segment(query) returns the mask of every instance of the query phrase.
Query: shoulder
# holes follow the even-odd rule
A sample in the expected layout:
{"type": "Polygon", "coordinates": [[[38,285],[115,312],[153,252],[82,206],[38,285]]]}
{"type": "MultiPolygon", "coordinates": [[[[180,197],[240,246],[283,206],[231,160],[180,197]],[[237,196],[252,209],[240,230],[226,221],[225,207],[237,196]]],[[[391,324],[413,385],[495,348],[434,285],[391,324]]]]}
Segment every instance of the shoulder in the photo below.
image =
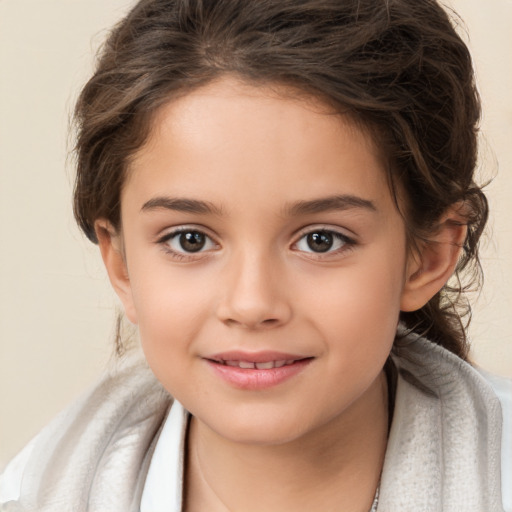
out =
{"type": "Polygon", "coordinates": [[[503,503],[506,512],[512,512],[512,379],[492,374],[476,367],[477,370],[491,386],[499,400],[501,405],[503,422],[502,435],[502,481],[503,503]]]}
{"type": "Polygon", "coordinates": [[[61,413],[32,440],[9,464],[0,478],[0,504],[18,500],[28,500],[34,510],[53,510],[53,502],[72,503],[72,495],[78,500],[83,488],[98,488],[98,493],[104,493],[102,482],[107,473],[111,476],[116,472],[126,472],[126,484],[120,492],[128,499],[129,491],[137,494],[139,483],[137,479],[143,472],[134,469],[145,469],[147,455],[152,449],[155,440],[172,400],[153,375],[144,361],[137,358],[130,358],[109,371],[85,394],[61,413]],[[120,460],[132,460],[131,468],[120,466],[120,460]],[[44,496],[44,507],[38,496],[44,496]],[[104,475],[99,475],[99,469],[103,471],[104,475]]]}
{"type": "MultiPolygon", "coordinates": [[[[510,418],[510,381],[495,376],[485,375],[444,348],[414,334],[407,334],[394,348],[394,361],[399,373],[395,411],[388,449],[394,446],[391,441],[395,438],[395,450],[389,450],[390,474],[403,483],[407,469],[412,475],[403,491],[418,481],[418,471],[421,466],[425,479],[434,474],[440,475],[442,484],[437,487],[438,495],[447,500],[451,499],[455,510],[460,510],[461,500],[468,506],[464,510],[501,510],[502,497],[508,512],[512,512],[507,494],[511,489],[500,488],[500,476],[506,488],[510,480],[510,449],[507,445],[511,429],[508,425],[510,418]],[[407,466],[414,454],[422,464],[412,469],[407,466]],[[397,474],[396,467],[401,469],[397,474]]],[[[425,502],[433,499],[431,491],[423,497],[425,502]]],[[[390,488],[396,488],[396,483],[389,480],[390,488]]],[[[431,481],[432,488],[436,488],[437,482],[431,481]]]]}
{"type": "Polygon", "coordinates": [[[512,412],[512,379],[506,377],[493,374],[478,367],[475,368],[482,377],[489,383],[500,401],[504,413],[508,412],[509,417],[512,412]]]}
{"type": "Polygon", "coordinates": [[[18,500],[21,493],[21,486],[23,474],[28,461],[33,451],[33,449],[37,441],[37,436],[36,436],[12,459],[0,476],[0,504],[18,500]]]}

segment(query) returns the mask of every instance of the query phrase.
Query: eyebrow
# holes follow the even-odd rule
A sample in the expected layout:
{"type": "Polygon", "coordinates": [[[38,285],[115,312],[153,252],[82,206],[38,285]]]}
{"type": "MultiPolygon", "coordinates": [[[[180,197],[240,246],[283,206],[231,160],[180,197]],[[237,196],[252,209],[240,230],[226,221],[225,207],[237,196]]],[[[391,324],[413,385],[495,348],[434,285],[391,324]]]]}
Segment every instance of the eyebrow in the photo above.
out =
{"type": "Polygon", "coordinates": [[[320,213],[332,210],[337,210],[360,209],[367,210],[371,212],[377,212],[377,208],[372,201],[353,195],[337,195],[306,201],[300,201],[287,206],[285,209],[285,213],[290,216],[310,214],[320,213]]]}
{"type": "MultiPolygon", "coordinates": [[[[365,209],[375,213],[377,209],[372,201],[353,195],[337,195],[328,197],[304,201],[299,201],[286,206],[284,210],[286,215],[291,216],[320,213],[332,210],[365,209]]],[[[185,198],[161,197],[157,197],[149,200],[142,206],[141,211],[149,211],[161,209],[168,210],[206,215],[208,214],[221,215],[223,211],[212,203],[205,201],[185,198]]]]}
{"type": "Polygon", "coordinates": [[[142,206],[141,211],[149,211],[161,209],[190,213],[201,214],[208,214],[221,215],[221,210],[210,202],[192,199],[184,198],[161,197],[157,197],[149,200],[142,206]]]}

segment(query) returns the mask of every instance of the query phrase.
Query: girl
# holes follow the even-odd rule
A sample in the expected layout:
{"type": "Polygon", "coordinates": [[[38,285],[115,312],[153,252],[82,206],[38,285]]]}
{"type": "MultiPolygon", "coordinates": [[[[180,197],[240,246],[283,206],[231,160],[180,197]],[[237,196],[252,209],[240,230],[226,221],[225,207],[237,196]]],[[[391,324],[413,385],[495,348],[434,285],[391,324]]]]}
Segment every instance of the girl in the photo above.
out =
{"type": "Polygon", "coordinates": [[[487,217],[487,200],[473,179],[476,156],[476,127],[480,112],[469,54],[443,10],[432,0],[397,0],[142,0],[112,32],[94,75],[83,90],[75,111],[78,129],[75,216],[84,233],[99,246],[110,278],[130,321],[138,326],[145,360],[133,355],[37,437],[4,474],[13,489],[3,500],[2,510],[73,511],[405,511],[502,511],[511,454],[500,403],[487,381],[465,361],[468,349],[463,325],[462,271],[474,276],[478,268],[478,242],[487,217]]]}

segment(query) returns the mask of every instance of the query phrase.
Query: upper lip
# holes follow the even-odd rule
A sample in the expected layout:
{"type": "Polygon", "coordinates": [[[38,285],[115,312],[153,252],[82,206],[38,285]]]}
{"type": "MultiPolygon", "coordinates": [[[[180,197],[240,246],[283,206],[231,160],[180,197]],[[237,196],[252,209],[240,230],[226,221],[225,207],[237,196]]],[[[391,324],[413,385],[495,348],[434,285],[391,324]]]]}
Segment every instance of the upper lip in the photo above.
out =
{"type": "Polygon", "coordinates": [[[293,360],[295,361],[312,357],[311,356],[273,351],[268,351],[250,352],[234,350],[220,353],[205,357],[207,359],[218,362],[233,361],[241,361],[255,363],[263,363],[273,361],[289,361],[293,360]]]}

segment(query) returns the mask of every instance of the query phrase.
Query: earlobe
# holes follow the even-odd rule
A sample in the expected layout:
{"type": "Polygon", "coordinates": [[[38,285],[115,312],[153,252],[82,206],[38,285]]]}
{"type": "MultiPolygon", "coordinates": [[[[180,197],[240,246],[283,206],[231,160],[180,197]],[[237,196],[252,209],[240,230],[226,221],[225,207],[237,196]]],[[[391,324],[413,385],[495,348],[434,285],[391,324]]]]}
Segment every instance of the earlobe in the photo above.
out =
{"type": "Polygon", "coordinates": [[[130,281],[127,269],[125,257],[123,251],[122,240],[121,235],[116,232],[111,223],[104,219],[98,219],[95,223],[95,230],[102,258],[108,274],[111,283],[116,293],[123,304],[127,316],[130,322],[137,324],[137,318],[134,306],[130,281]]]}
{"type": "Polygon", "coordinates": [[[437,232],[427,241],[421,243],[420,249],[410,256],[401,301],[401,310],[407,312],[416,311],[425,305],[446,283],[454,272],[466,237],[467,227],[463,218],[457,213],[458,209],[453,208],[441,218],[437,232]]]}

